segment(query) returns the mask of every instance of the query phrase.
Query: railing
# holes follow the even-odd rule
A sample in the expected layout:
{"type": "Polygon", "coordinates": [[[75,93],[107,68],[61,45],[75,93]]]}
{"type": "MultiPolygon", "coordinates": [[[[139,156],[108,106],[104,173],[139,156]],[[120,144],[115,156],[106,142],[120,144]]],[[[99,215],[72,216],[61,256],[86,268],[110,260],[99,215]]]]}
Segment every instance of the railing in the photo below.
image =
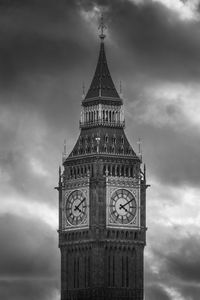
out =
{"type": "Polygon", "coordinates": [[[96,120],[92,121],[85,121],[81,122],[80,120],[80,128],[85,127],[102,126],[119,127],[120,127],[124,128],[125,126],[125,121],[116,121],[100,120],[96,120]]]}

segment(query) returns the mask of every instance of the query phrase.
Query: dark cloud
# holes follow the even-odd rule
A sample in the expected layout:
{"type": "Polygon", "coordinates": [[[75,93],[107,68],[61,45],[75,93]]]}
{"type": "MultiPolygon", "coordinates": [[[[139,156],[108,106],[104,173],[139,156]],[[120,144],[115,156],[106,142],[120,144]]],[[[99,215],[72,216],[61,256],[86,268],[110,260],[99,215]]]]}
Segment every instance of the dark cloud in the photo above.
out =
{"type": "MultiPolygon", "coordinates": [[[[67,137],[67,146],[69,153],[78,135],[78,124],[80,109],[82,80],[88,87],[96,65],[99,44],[98,35],[93,34],[95,17],[90,15],[86,21],[81,13],[93,12],[96,5],[104,9],[108,32],[105,43],[109,66],[114,79],[121,77],[125,83],[125,92],[128,98],[125,102],[128,111],[131,111],[131,117],[127,117],[127,131],[136,146],[136,139],[140,136],[144,141],[143,145],[144,159],[147,164],[149,184],[152,177],[172,188],[178,185],[199,187],[199,131],[183,115],[177,102],[166,105],[164,97],[159,103],[161,108],[157,114],[170,120],[170,124],[156,124],[156,113],[150,123],[140,119],[147,112],[152,103],[147,102],[143,92],[146,87],[156,88],[159,82],[198,82],[200,75],[199,62],[200,54],[199,21],[183,21],[173,12],[160,3],[148,0],[139,6],[130,1],[110,0],[98,1],[14,0],[6,1],[0,0],[0,160],[1,190],[8,199],[10,190],[15,191],[17,195],[27,199],[57,205],[57,195],[53,188],[57,183],[57,167],[61,160],[62,145],[63,139],[67,137]],[[44,176],[34,172],[30,162],[32,157],[42,163],[48,175],[44,176]],[[139,100],[139,105],[135,110],[131,105],[139,100]]],[[[0,299],[26,300],[55,299],[59,281],[59,252],[57,248],[57,234],[46,225],[36,220],[5,215],[0,218],[1,253],[0,262],[0,299]]],[[[150,243],[154,261],[147,257],[146,273],[147,279],[146,300],[170,300],[164,288],[167,284],[194,300],[199,299],[199,289],[195,286],[199,280],[198,241],[194,236],[187,239],[181,237],[177,243],[172,238],[168,240],[170,244],[174,243],[174,250],[167,252],[162,243],[163,235],[157,231],[150,243]],[[153,273],[151,267],[157,262],[162,262],[157,274],[153,273]]],[[[175,199],[170,196],[171,206],[175,199]]],[[[176,233],[170,232],[171,237],[176,233]]]]}
{"type": "Polygon", "coordinates": [[[200,248],[200,244],[199,237],[196,237],[193,236],[181,241],[181,245],[177,248],[179,249],[174,249],[175,251],[171,253],[167,256],[167,263],[166,261],[168,271],[170,273],[186,282],[189,282],[198,283],[200,279],[200,263],[198,259],[199,252],[200,248]]]}
{"type": "Polygon", "coordinates": [[[0,217],[1,252],[0,261],[0,278],[2,279],[10,276],[15,278],[20,277],[24,277],[24,280],[30,278],[38,277],[50,279],[55,279],[59,271],[59,252],[57,248],[57,233],[44,223],[37,219],[23,218],[14,216],[10,214],[7,214],[0,217]]]}
{"type": "Polygon", "coordinates": [[[179,185],[199,186],[199,167],[200,155],[198,149],[200,138],[198,131],[192,126],[186,129],[175,131],[174,130],[173,126],[166,126],[158,128],[149,124],[143,125],[141,123],[139,131],[144,141],[143,149],[144,153],[144,158],[147,164],[148,172],[152,174],[157,174],[158,180],[170,185],[175,186],[179,185]]]}
{"type": "Polygon", "coordinates": [[[15,299],[52,299],[59,287],[58,283],[59,273],[59,252],[57,246],[57,233],[54,231],[47,225],[37,219],[23,218],[14,216],[10,214],[7,214],[0,217],[1,254],[0,259],[0,299],[15,299]]]}
{"type": "Polygon", "coordinates": [[[86,43],[83,43],[83,36],[86,28],[80,17],[79,11],[75,2],[71,1],[66,2],[62,1],[59,2],[52,0],[50,1],[13,1],[3,2],[4,9],[1,12],[2,15],[0,23],[1,42],[0,53],[0,71],[2,88],[17,82],[16,81],[21,77],[36,73],[53,74],[58,71],[67,70],[68,72],[87,57],[86,43]]]}
{"type": "MultiPolygon", "coordinates": [[[[128,77],[130,73],[130,68],[134,68],[134,73],[132,77],[142,73],[148,77],[161,78],[171,80],[184,81],[191,80],[198,80],[200,74],[200,70],[198,62],[200,57],[200,42],[198,38],[199,34],[199,22],[195,20],[187,21],[181,20],[173,10],[169,9],[160,2],[146,1],[139,5],[131,1],[122,1],[87,1],[87,8],[96,5],[106,8],[105,14],[112,36],[120,46],[121,55],[128,52],[129,54],[129,60],[118,62],[117,67],[124,72],[128,72],[128,77]]],[[[82,0],[83,8],[85,7],[82,0]]]]}
{"type": "Polygon", "coordinates": [[[54,300],[58,298],[58,286],[57,282],[50,280],[43,280],[39,277],[37,281],[32,279],[29,281],[25,280],[27,279],[16,280],[0,281],[0,298],[6,300],[28,300],[26,299],[33,300],[47,300],[52,299],[54,300]]]}
{"type": "Polygon", "coordinates": [[[200,273],[199,260],[198,260],[200,244],[198,235],[190,235],[183,237],[179,237],[180,227],[178,230],[174,228],[173,232],[165,238],[163,243],[156,242],[156,246],[151,243],[151,256],[146,257],[145,275],[146,289],[146,299],[173,299],[173,294],[176,294],[183,298],[189,297],[193,300],[198,299],[198,295],[199,289],[198,285],[200,273]],[[173,292],[171,295],[167,291],[173,292]]]}

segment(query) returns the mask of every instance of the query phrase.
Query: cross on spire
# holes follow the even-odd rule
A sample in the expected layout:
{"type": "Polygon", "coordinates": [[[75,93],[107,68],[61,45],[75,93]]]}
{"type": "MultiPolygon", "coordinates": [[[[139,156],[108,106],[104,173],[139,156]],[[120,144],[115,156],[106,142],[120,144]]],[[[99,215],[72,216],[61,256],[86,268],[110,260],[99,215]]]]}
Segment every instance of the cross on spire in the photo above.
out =
{"type": "Polygon", "coordinates": [[[100,23],[98,28],[100,31],[100,32],[99,36],[102,42],[103,42],[103,41],[106,36],[104,33],[104,30],[107,28],[104,22],[103,14],[101,14],[100,23]]]}

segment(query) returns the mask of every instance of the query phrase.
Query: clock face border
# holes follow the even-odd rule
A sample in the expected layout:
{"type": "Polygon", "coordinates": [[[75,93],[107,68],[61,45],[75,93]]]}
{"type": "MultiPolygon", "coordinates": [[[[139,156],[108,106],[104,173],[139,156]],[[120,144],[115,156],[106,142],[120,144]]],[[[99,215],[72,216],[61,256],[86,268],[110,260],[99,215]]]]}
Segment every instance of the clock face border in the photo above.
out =
{"type": "MultiPolygon", "coordinates": [[[[63,191],[62,208],[62,230],[65,231],[72,230],[85,229],[89,228],[89,187],[81,188],[78,187],[73,189],[63,191]],[[68,219],[66,211],[66,207],[68,206],[68,201],[71,195],[76,192],[82,194],[85,199],[85,202],[86,206],[85,211],[86,216],[82,221],[77,224],[74,224],[68,219]]],[[[81,205],[79,207],[80,201],[75,203],[74,204],[74,209],[76,208],[75,213],[79,209],[81,205]]]]}
{"type": "Polygon", "coordinates": [[[133,229],[138,230],[140,227],[140,186],[133,187],[129,187],[125,185],[121,185],[115,186],[107,185],[106,198],[107,198],[106,221],[106,225],[108,228],[129,229],[133,229]],[[136,210],[134,218],[128,223],[127,224],[118,222],[111,217],[110,208],[112,195],[118,191],[120,190],[126,190],[131,193],[134,197],[136,204],[136,210]]]}
{"type": "Polygon", "coordinates": [[[79,226],[80,225],[84,222],[87,217],[87,205],[86,198],[83,192],[77,189],[71,192],[66,200],[65,212],[68,223],[75,226],[79,226]]]}
{"type": "Polygon", "coordinates": [[[112,194],[110,198],[109,213],[110,217],[114,223],[121,225],[129,225],[135,218],[137,211],[137,205],[134,194],[129,191],[129,190],[124,188],[120,188],[120,189],[115,190],[112,194]]]}

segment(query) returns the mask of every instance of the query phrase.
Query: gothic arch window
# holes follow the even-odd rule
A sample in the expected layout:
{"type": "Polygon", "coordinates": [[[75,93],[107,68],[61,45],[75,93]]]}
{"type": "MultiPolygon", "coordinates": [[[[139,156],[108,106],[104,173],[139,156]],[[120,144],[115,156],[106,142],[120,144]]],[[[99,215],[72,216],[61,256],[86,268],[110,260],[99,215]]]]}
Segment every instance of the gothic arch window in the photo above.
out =
{"type": "Polygon", "coordinates": [[[104,164],[103,171],[103,175],[106,175],[106,166],[104,164]]]}
{"type": "Polygon", "coordinates": [[[129,174],[129,167],[126,167],[126,175],[128,178],[129,174]]]}
{"type": "Polygon", "coordinates": [[[117,123],[118,119],[118,112],[116,110],[115,115],[115,120],[117,123]]]}
{"type": "Polygon", "coordinates": [[[112,166],[108,165],[108,174],[110,177],[111,173],[111,167],[112,166]]]}
{"type": "Polygon", "coordinates": [[[108,110],[106,110],[106,121],[108,121],[108,110]]]}
{"type": "Polygon", "coordinates": [[[118,165],[117,168],[117,176],[120,176],[120,169],[118,165]]]}
{"type": "Polygon", "coordinates": [[[105,141],[107,144],[108,140],[108,134],[106,134],[105,137],[105,141]]]}
{"type": "Polygon", "coordinates": [[[124,176],[124,166],[122,166],[121,171],[121,175],[124,176]]]}
{"type": "Polygon", "coordinates": [[[125,137],[121,136],[121,143],[124,144],[124,138],[125,137]]]}
{"type": "Polygon", "coordinates": [[[129,154],[130,156],[131,152],[131,148],[129,147],[127,150],[127,154],[129,154]]]}
{"type": "Polygon", "coordinates": [[[114,145],[115,143],[116,145],[116,135],[113,135],[112,141],[114,145]]]}
{"type": "Polygon", "coordinates": [[[115,112],[113,110],[112,115],[112,122],[115,122],[115,112]]]}
{"type": "Polygon", "coordinates": [[[115,166],[113,166],[112,169],[112,176],[115,176],[115,166]]]}
{"type": "Polygon", "coordinates": [[[87,149],[87,153],[90,153],[90,147],[88,145],[87,149]]]}
{"type": "Polygon", "coordinates": [[[111,122],[111,111],[109,111],[109,122],[111,122]]]}
{"type": "Polygon", "coordinates": [[[105,110],[103,110],[103,122],[105,119],[105,110]]]}

